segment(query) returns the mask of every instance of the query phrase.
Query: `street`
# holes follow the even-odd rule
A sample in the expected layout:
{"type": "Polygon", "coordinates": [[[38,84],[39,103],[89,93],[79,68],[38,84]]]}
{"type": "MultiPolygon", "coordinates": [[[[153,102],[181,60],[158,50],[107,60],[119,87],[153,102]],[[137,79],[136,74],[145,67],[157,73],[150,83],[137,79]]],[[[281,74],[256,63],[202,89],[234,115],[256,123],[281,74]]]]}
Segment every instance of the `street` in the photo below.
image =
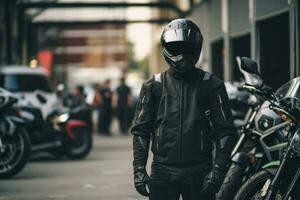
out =
{"type": "Polygon", "coordinates": [[[94,133],[94,147],[91,153],[85,160],[73,161],[62,158],[55,158],[49,155],[40,155],[27,164],[25,168],[21,173],[11,180],[0,180],[0,200],[41,200],[45,199],[62,200],[126,200],[144,199],[136,193],[133,186],[132,167],[131,137],[128,136],[101,137],[94,133]]]}

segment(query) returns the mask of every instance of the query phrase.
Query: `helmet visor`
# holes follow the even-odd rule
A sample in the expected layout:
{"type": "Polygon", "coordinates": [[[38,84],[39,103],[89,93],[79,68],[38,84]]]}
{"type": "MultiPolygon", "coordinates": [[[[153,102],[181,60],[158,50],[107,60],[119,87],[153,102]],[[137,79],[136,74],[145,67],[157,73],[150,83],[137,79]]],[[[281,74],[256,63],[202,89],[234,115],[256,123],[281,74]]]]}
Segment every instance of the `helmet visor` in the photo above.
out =
{"type": "Polygon", "coordinates": [[[166,45],[165,47],[169,54],[173,55],[174,56],[181,55],[181,54],[185,55],[194,54],[196,53],[196,44],[192,42],[185,42],[182,41],[178,42],[172,42],[166,43],[166,45]]]}
{"type": "Polygon", "coordinates": [[[193,31],[190,29],[173,29],[165,32],[163,36],[166,43],[171,42],[177,42],[181,41],[190,42],[196,42],[196,43],[200,42],[200,33],[195,31],[193,31]]]}

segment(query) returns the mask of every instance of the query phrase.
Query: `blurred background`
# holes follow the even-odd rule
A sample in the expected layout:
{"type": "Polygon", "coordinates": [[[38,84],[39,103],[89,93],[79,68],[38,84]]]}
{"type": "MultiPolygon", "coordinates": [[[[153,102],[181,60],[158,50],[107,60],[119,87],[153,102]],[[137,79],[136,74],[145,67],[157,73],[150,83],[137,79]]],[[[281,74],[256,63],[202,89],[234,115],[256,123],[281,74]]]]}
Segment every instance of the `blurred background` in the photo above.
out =
{"type": "Polygon", "coordinates": [[[135,0],[127,1],[83,1],[75,0],[45,1],[31,1],[1,0],[0,31],[0,64],[20,64],[33,67],[40,66],[46,68],[53,83],[63,82],[70,89],[78,83],[88,85],[109,78],[116,80],[123,73],[133,74],[131,79],[145,78],[167,67],[160,52],[159,39],[163,26],[172,19],[178,17],[188,17],[195,21],[200,27],[205,39],[204,48],[198,65],[226,80],[239,80],[240,76],[236,67],[235,56],[240,55],[248,56],[258,61],[261,70],[267,81],[272,85],[279,85],[293,76],[298,75],[299,57],[299,15],[298,0],[267,0],[263,1],[251,0],[194,0],[160,1],[135,0]],[[282,76],[276,76],[270,71],[279,72],[282,76]]]}
{"type": "MultiPolygon", "coordinates": [[[[38,108],[42,114],[41,120],[46,121],[56,110],[55,117],[62,117],[57,113],[62,113],[63,107],[73,111],[79,105],[85,105],[83,116],[80,109],[79,118],[88,124],[93,136],[94,143],[91,153],[85,161],[69,161],[64,158],[42,157],[35,158],[13,181],[0,181],[0,199],[142,199],[136,193],[132,184],[131,165],[131,142],[128,134],[140,88],[144,80],[156,73],[168,68],[161,53],[160,36],[165,25],[174,18],[190,18],[199,26],[204,37],[203,51],[196,66],[213,73],[225,81],[241,81],[242,77],[236,62],[236,56],[246,56],[256,60],[263,77],[267,84],[275,88],[300,74],[300,0],[124,0],[43,0],[0,0],[0,86],[21,98],[24,104],[38,108]],[[40,186],[41,190],[31,192],[40,186]]],[[[46,143],[37,142],[36,150],[46,149],[56,141],[47,139],[46,143]]]]}

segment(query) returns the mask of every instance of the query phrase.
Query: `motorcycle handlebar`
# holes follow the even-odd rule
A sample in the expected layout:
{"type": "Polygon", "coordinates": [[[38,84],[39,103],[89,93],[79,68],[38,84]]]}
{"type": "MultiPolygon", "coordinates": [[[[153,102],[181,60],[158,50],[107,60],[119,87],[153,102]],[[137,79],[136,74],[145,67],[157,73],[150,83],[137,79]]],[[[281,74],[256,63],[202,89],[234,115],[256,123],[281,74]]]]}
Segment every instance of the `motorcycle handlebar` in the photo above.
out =
{"type": "Polygon", "coordinates": [[[263,84],[261,86],[257,87],[253,85],[247,84],[247,83],[243,85],[243,88],[251,93],[255,93],[253,94],[258,95],[263,98],[269,100],[273,100],[273,93],[272,88],[263,84]]]}
{"type": "Polygon", "coordinates": [[[248,91],[252,93],[260,93],[260,89],[259,91],[255,86],[247,84],[245,84],[241,87],[248,91]]]}

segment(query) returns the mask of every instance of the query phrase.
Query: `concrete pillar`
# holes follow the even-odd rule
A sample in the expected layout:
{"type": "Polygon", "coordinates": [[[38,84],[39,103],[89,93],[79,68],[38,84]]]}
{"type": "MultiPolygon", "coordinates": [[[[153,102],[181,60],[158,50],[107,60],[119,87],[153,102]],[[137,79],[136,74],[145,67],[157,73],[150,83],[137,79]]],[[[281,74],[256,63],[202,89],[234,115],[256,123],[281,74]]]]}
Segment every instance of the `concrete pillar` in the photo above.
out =
{"type": "MultiPolygon", "coordinates": [[[[258,64],[259,62],[259,49],[258,45],[257,30],[255,19],[255,10],[256,3],[255,5],[255,0],[249,0],[249,13],[250,31],[250,38],[251,54],[251,58],[257,62],[258,64]]],[[[258,69],[260,69],[260,65],[258,65],[258,69]]]]}
{"type": "Polygon", "coordinates": [[[290,17],[290,50],[291,48],[290,55],[290,78],[293,78],[300,75],[300,61],[299,63],[300,57],[300,41],[299,43],[300,37],[300,24],[299,26],[300,20],[300,5],[299,0],[291,0],[289,1],[289,5],[290,11],[289,9],[290,17]]]}
{"type": "Polygon", "coordinates": [[[230,45],[229,32],[229,0],[223,0],[221,1],[222,21],[222,29],[224,41],[224,61],[223,59],[224,65],[224,73],[223,77],[225,81],[230,80],[231,80],[232,76],[232,65],[230,59],[231,49],[230,45]]]}

